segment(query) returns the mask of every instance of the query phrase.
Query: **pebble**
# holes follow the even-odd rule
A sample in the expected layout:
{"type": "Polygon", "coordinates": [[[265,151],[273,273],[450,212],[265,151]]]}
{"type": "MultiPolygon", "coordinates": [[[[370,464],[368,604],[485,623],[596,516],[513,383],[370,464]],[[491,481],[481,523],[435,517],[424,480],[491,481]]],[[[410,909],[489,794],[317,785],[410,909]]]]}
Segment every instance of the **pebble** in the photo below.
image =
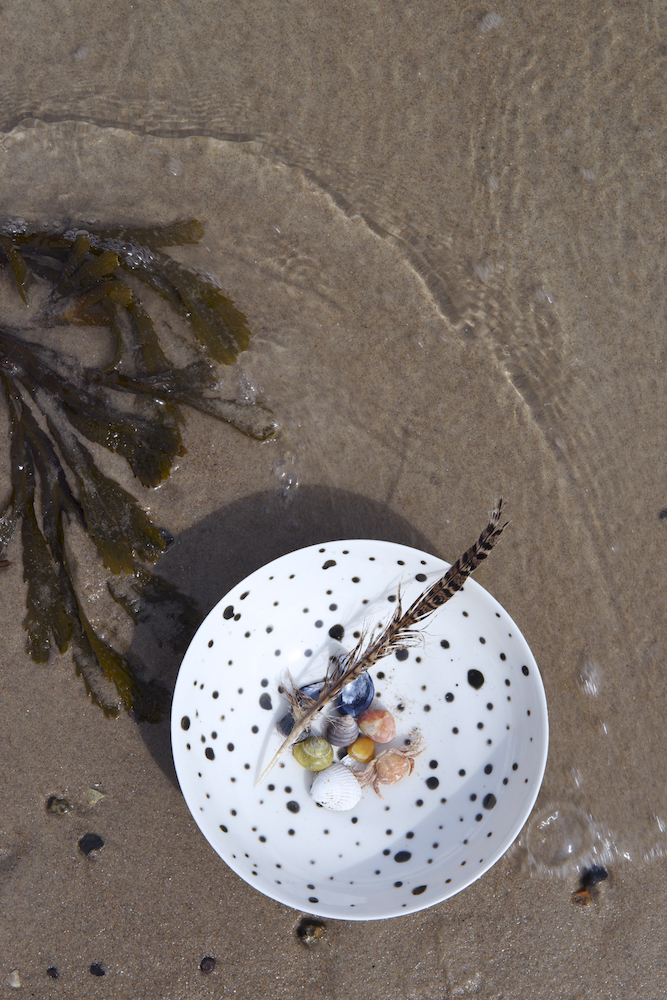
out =
{"type": "Polygon", "coordinates": [[[204,973],[210,973],[214,971],[216,964],[216,959],[210,956],[205,956],[202,960],[200,964],[200,970],[204,973]]]}
{"type": "Polygon", "coordinates": [[[608,878],[608,872],[602,866],[593,865],[585,870],[582,874],[581,883],[581,888],[590,890],[591,887],[608,878]]]}
{"type": "Polygon", "coordinates": [[[375,755],[375,745],[373,740],[366,736],[361,736],[351,745],[347,748],[350,756],[362,763],[367,763],[373,759],[375,755]]]}
{"type": "Polygon", "coordinates": [[[83,854],[87,856],[93,851],[101,849],[104,845],[103,839],[98,835],[94,833],[87,833],[78,841],[78,845],[83,854]]]}
{"type": "Polygon", "coordinates": [[[390,742],[395,737],[395,723],[392,715],[387,710],[376,708],[369,708],[360,714],[358,718],[359,728],[363,734],[373,739],[375,742],[383,744],[390,742]]]}
{"type": "Polygon", "coordinates": [[[305,945],[309,947],[316,944],[324,938],[326,932],[326,928],[324,924],[311,918],[305,918],[299,924],[296,929],[297,938],[305,945]]]}
{"type": "Polygon", "coordinates": [[[91,974],[95,976],[100,977],[105,975],[105,971],[101,964],[97,963],[92,963],[89,970],[91,974]]]}
{"type": "Polygon", "coordinates": [[[46,808],[48,812],[58,815],[62,815],[70,812],[72,808],[70,803],[66,799],[51,795],[46,802],[46,808]]]}
{"type": "Polygon", "coordinates": [[[608,872],[602,866],[593,865],[583,871],[581,878],[580,888],[572,893],[572,902],[581,905],[587,905],[593,900],[594,895],[591,891],[597,885],[608,878],[608,872]]]}
{"type": "Polygon", "coordinates": [[[6,980],[7,985],[12,988],[17,989],[21,987],[21,983],[18,969],[13,970],[7,975],[6,980]]]}

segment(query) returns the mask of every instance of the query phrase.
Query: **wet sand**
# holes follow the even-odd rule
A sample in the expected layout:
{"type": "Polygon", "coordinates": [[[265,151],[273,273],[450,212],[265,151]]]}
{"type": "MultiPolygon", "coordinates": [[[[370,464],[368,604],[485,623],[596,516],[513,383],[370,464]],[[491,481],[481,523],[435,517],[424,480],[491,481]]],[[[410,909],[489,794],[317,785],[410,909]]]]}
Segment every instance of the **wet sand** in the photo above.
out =
{"type": "MultiPolygon", "coordinates": [[[[196,216],[206,224],[205,241],[176,255],[215,278],[246,314],[254,334],[251,350],[222,375],[221,391],[268,401],[282,426],[278,439],[261,445],[214,421],[192,414],[184,431],[187,454],[162,488],[143,492],[119,459],[106,465],[177,538],[159,570],[199,600],[202,615],[247,573],[286,551],[327,538],[371,536],[417,545],[451,561],[462,552],[502,491],[512,523],[478,578],[521,627],[541,668],[550,712],[550,759],[534,813],[514,846],[492,870],[457,897],[413,916],[361,924],[327,921],[324,939],[308,950],[294,936],[301,915],[259,894],[229,871],[201,836],[182,799],[171,764],[168,726],[106,719],[89,701],[67,655],[37,667],[26,657],[20,543],[13,541],[3,583],[0,694],[4,726],[0,844],[0,996],[233,997],[383,998],[504,997],[654,998],[666,989],[664,908],[667,799],[660,768],[666,758],[663,589],[667,491],[663,467],[665,408],[664,288],[666,24],[663,4],[542,3],[539,8],[443,3],[401,7],[381,1],[363,5],[182,3],[159,11],[154,5],[4,3],[0,12],[3,53],[0,95],[0,219],[90,225],[158,223],[196,216]],[[610,872],[591,906],[571,905],[581,869],[594,862],[610,872]],[[62,817],[45,811],[49,796],[67,797],[74,809],[62,817]],[[76,844],[91,831],[105,844],[85,858],[76,844]],[[212,974],[198,969],[206,954],[217,959],[212,974]],[[5,980],[18,969],[20,990],[5,980]]],[[[179,658],[136,636],[151,672],[173,685],[179,658]]],[[[96,623],[112,639],[117,627],[101,607],[96,623]]],[[[100,587],[93,573],[88,595],[94,605],[100,587]]]]}

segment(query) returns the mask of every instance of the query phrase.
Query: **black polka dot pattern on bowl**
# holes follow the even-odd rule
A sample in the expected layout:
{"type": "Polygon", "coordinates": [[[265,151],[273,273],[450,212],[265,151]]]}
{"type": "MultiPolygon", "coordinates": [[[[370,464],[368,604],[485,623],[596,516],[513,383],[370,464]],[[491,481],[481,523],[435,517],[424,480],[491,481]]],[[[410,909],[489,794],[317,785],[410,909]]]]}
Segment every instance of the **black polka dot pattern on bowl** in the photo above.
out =
{"type": "Polygon", "coordinates": [[[395,747],[407,747],[411,729],[419,728],[427,751],[415,757],[414,773],[396,785],[382,787],[382,799],[369,787],[353,811],[337,813],[316,806],[307,791],[313,776],[298,765],[290,751],[260,785],[256,779],[282,741],[275,728],[289,709],[284,693],[288,670],[298,686],[323,678],[330,657],[350,650],[364,631],[389,620],[400,589],[404,608],[443,573],[447,566],[433,556],[391,542],[348,540],[317,545],[291,553],[258,570],[223,597],[198,630],[183,661],[174,696],[172,719],[173,756],[185,799],[202,832],[221,857],[247,883],[297,910],[340,919],[374,919],[423,909],[465,888],[498,860],[520,830],[537,796],[546,758],[546,707],[539,671],[517,627],[493,598],[473,581],[427,621],[423,645],[402,647],[376,664],[371,672],[376,691],[374,705],[390,709],[396,721],[395,747]]]}

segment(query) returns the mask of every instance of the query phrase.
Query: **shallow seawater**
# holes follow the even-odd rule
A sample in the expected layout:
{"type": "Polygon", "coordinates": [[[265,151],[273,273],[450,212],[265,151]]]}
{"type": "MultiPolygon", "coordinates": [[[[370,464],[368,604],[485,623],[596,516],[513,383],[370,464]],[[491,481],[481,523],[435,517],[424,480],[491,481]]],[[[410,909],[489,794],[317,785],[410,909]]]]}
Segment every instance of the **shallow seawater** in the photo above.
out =
{"type": "MultiPolygon", "coordinates": [[[[216,39],[216,60],[178,59],[178,53],[212,45],[208,16],[161,25],[151,34],[112,19],[106,44],[123,44],[124,57],[115,68],[79,22],[66,28],[62,63],[27,80],[17,50],[9,52],[12,85],[1,99],[0,217],[50,225],[159,224],[192,217],[206,225],[201,245],[173,250],[178,259],[212,277],[246,314],[253,333],[251,349],[220,375],[220,392],[270,404],[281,427],[277,439],[260,445],[203,417],[191,415],[184,433],[188,452],[161,489],[143,493],[115,458],[108,465],[178,539],[162,568],[199,598],[203,614],[239,578],[283,551],[333,536],[376,535],[424,547],[451,561],[473,540],[501,491],[511,520],[501,543],[477,576],[509,612],[531,644],[544,680],[550,714],[550,758],[537,807],[505,864],[532,879],[570,880],[590,862],[622,867],[665,856],[667,791],[658,770],[667,757],[664,589],[667,484],[664,473],[665,377],[664,319],[664,12],[658,3],[630,12],[546,3],[537,10],[450,8],[394,12],[385,25],[383,4],[352,12],[342,41],[337,17],[299,9],[268,30],[268,12],[256,11],[247,27],[242,4],[216,39]],[[147,86],[145,61],[135,58],[144,44],[175,74],[169,82],[147,86]],[[285,73],[284,54],[299,52],[298,73],[285,73]],[[241,37],[248,63],[237,64],[241,37]],[[164,32],[178,27],[170,50],[164,32]]],[[[495,996],[465,963],[466,933],[462,923],[454,933],[453,988],[495,996]]],[[[22,583],[16,567],[5,581],[4,623],[21,649],[22,583]]],[[[148,669],[173,676],[178,661],[165,664],[147,639],[148,669]]]]}
{"type": "MultiPolygon", "coordinates": [[[[472,539],[498,491],[506,494],[512,522],[502,546],[479,577],[505,602],[532,642],[545,679],[552,721],[551,758],[541,799],[551,817],[546,825],[536,818],[527,835],[527,855],[538,868],[557,869],[584,863],[587,856],[653,854],[662,843],[661,816],[667,814],[666,793],[654,787],[644,803],[636,802],[638,781],[663,749],[660,690],[651,689],[651,675],[659,670],[654,643],[631,627],[636,604],[626,589],[628,556],[616,558],[633,539],[578,486],[582,462],[600,462],[596,446],[570,457],[583,428],[571,428],[570,401],[593,434],[595,424],[576,379],[566,395],[560,374],[550,378],[552,359],[531,358],[545,374],[519,406],[510,366],[504,369],[485,339],[455,330],[398,246],[373,232],[356,214],[344,211],[301,170],[245,146],[206,138],[163,140],[95,126],[56,125],[17,130],[4,141],[2,216],[47,226],[61,223],[95,226],[168,222],[188,215],[202,220],[207,230],[201,245],[171,251],[182,261],[214,279],[248,316],[254,342],[236,366],[221,371],[220,392],[239,398],[261,398],[273,408],[281,428],[277,440],[260,446],[194,417],[188,433],[199,441],[173,478],[150,498],[150,507],[175,532],[237,500],[239,494],[272,490],[292,528],[292,546],[299,543],[299,504],[293,499],[303,484],[351,492],[401,513],[440,553],[451,558],[472,539]],[[534,420],[533,407],[546,407],[538,392],[563,409],[560,427],[534,420]]],[[[558,332],[559,319],[547,296],[534,289],[525,306],[558,332]]],[[[590,484],[597,494],[608,488],[601,471],[590,484]]]]}

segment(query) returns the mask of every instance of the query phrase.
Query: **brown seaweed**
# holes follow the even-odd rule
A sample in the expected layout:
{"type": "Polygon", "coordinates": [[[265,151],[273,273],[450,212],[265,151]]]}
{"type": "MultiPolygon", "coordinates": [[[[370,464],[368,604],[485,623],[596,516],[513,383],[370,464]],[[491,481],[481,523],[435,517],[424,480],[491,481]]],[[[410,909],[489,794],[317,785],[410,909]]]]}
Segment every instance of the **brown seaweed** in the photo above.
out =
{"type": "Polygon", "coordinates": [[[171,535],[153,522],[135,498],[100,469],[86,440],[123,456],[142,486],[154,487],[169,476],[173,461],[184,452],[181,434],[184,407],[194,408],[229,423],[247,435],[263,441],[276,431],[271,411],[261,405],[218,398],[216,364],[231,365],[250,343],[246,318],[216,285],[173,260],[162,248],[199,242],[204,232],[201,223],[193,220],[156,228],[50,233],[0,227],[0,264],[24,305],[30,306],[33,287],[46,302],[21,329],[0,325],[0,378],[9,412],[11,493],[0,512],[0,569],[13,566],[5,551],[20,522],[26,601],[27,651],[35,662],[46,663],[54,646],[63,654],[71,645],[75,664],[91,697],[109,714],[132,708],[141,719],[157,719],[169,700],[160,685],[143,681],[141,666],[103,640],[87,617],[68,554],[68,525],[82,527],[109,574],[108,591],[134,623],[147,620],[156,605],[183,634],[195,624],[196,610],[192,602],[147,568],[169,544],[171,535]],[[103,367],[88,367],[70,356],[30,340],[30,329],[44,331],[62,325],[106,328],[112,336],[113,358],[103,367]],[[191,332],[189,361],[172,363],[161,339],[160,323],[152,313],[156,294],[191,332]]]}

